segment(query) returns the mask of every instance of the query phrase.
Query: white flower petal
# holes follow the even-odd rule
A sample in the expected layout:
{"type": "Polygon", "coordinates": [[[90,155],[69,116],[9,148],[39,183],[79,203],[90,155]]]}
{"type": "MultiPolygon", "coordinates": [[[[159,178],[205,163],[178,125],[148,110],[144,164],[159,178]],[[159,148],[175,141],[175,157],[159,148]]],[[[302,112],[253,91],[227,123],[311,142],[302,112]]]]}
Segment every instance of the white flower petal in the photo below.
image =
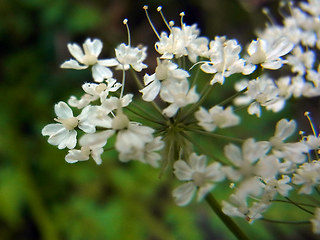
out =
{"type": "Polygon", "coordinates": [[[76,60],[72,59],[71,59],[67,61],[66,61],[60,66],[61,68],[72,69],[80,70],[88,68],[88,66],[84,65],[80,65],[76,60]]]}

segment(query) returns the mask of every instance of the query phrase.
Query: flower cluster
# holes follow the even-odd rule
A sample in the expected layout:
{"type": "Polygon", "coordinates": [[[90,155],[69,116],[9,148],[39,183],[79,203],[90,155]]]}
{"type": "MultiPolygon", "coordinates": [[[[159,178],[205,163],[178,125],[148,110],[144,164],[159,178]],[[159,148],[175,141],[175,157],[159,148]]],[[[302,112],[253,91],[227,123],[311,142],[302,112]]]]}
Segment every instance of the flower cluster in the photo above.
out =
{"type": "MultiPolygon", "coordinates": [[[[144,62],[147,56],[146,47],[131,47],[129,38],[128,44],[122,43],[115,50],[115,58],[98,60],[102,48],[102,42],[98,39],[87,39],[81,48],[78,44],[68,44],[69,51],[74,58],[63,63],[60,67],[81,70],[91,68],[93,80],[82,85],[84,93],[81,97],[71,96],[67,103],[61,101],[55,105],[56,123],[45,126],[42,131],[50,144],[69,149],[65,160],[70,163],[92,159],[98,164],[102,164],[102,152],[116,150],[119,154],[119,160],[123,162],[135,160],[157,167],[161,166],[163,172],[172,170],[177,179],[185,182],[173,190],[173,197],[179,206],[188,205],[196,194],[198,202],[207,197],[217,184],[228,181],[234,187],[228,201],[222,201],[222,210],[226,215],[243,217],[250,222],[262,218],[263,214],[275,201],[279,196],[290,203],[289,194],[296,189],[299,194],[309,195],[319,191],[320,175],[320,164],[317,150],[320,149],[320,139],[314,129],[314,135],[304,136],[301,140],[287,141],[297,128],[294,120],[281,119],[276,125],[274,136],[264,141],[258,141],[253,138],[243,139],[220,135],[220,129],[235,127],[241,123],[241,118],[235,113],[245,106],[249,114],[261,117],[264,109],[277,112],[283,109],[287,100],[293,97],[311,97],[320,96],[320,67],[316,59],[320,49],[320,23],[320,1],[312,0],[295,6],[290,4],[290,14],[278,25],[270,24],[252,40],[244,50],[236,39],[229,39],[225,36],[216,36],[213,40],[200,36],[200,31],[196,25],[188,26],[183,21],[184,13],[181,13],[181,26],[175,26],[172,21],[168,23],[163,16],[161,6],[157,9],[161,14],[169,31],[158,34],[151,22],[146,7],[144,7],[148,19],[158,38],[155,48],[159,55],[155,60],[158,66],[151,71],[144,62]],[[203,151],[201,147],[202,136],[231,140],[224,147],[224,158],[218,159],[203,151]],[[235,94],[218,102],[211,101],[215,85],[223,85],[232,76],[236,76],[235,94]],[[126,78],[128,69],[133,76],[140,92],[138,96],[125,92],[126,78]],[[286,67],[285,75],[275,78],[272,72],[286,67]],[[122,81],[113,78],[113,70],[122,71],[122,81]],[[204,79],[199,77],[200,70],[208,78],[204,79]],[[143,102],[147,106],[148,110],[138,106],[143,102]],[[144,118],[144,125],[138,122],[138,118],[144,118]],[[238,146],[233,142],[242,142],[242,147],[238,146]],[[74,115],[73,111],[80,111],[79,115],[74,115]]],[[[311,210],[304,209],[313,216],[307,221],[312,224],[314,233],[320,233],[320,206],[315,204],[311,210]]]]}

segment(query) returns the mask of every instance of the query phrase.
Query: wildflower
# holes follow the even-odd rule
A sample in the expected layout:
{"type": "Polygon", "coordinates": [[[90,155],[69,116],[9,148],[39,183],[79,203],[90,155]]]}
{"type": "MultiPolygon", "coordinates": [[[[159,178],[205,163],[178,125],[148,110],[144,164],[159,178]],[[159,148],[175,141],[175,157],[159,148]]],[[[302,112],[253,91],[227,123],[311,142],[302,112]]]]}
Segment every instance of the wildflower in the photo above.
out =
{"type": "Polygon", "coordinates": [[[302,163],[305,159],[306,157],[304,153],[308,152],[309,148],[307,146],[304,142],[287,143],[283,143],[288,137],[292,135],[295,130],[296,126],[296,124],[294,120],[289,121],[285,119],[282,119],[277,123],[274,136],[270,138],[269,143],[271,148],[272,147],[273,152],[277,157],[286,159],[294,163],[302,163]]]}
{"type": "Polygon", "coordinates": [[[148,66],[143,63],[147,56],[146,51],[147,48],[145,47],[138,48],[134,48],[123,43],[122,42],[115,50],[116,58],[119,63],[118,63],[117,67],[120,69],[128,70],[131,66],[135,71],[139,72],[148,66]]]}
{"type": "Polygon", "coordinates": [[[246,75],[251,74],[254,70],[254,66],[250,65],[245,65],[245,60],[240,58],[239,56],[241,49],[236,40],[228,40],[224,37],[216,37],[215,40],[210,42],[210,48],[208,53],[210,60],[201,65],[201,70],[207,73],[215,74],[213,78],[210,83],[212,85],[217,82],[223,85],[225,77],[229,77],[231,75],[235,73],[242,73],[246,75]]]}
{"type": "Polygon", "coordinates": [[[166,84],[163,84],[162,89],[160,93],[160,97],[166,102],[170,103],[170,104],[167,108],[163,109],[163,114],[164,114],[169,117],[173,117],[177,112],[179,109],[192,103],[194,103],[198,101],[200,97],[198,93],[196,92],[195,87],[195,86],[190,89],[189,90],[189,85],[188,81],[184,80],[180,82],[166,82],[166,84]]]}
{"type": "Polygon", "coordinates": [[[305,163],[299,166],[299,167],[293,175],[292,181],[293,183],[298,185],[302,185],[302,186],[299,191],[299,193],[310,194],[312,193],[313,186],[314,187],[320,183],[320,165],[319,161],[314,161],[310,163],[305,163]]]}
{"type": "Polygon", "coordinates": [[[55,112],[57,116],[54,120],[59,123],[53,124],[49,124],[45,126],[42,130],[42,135],[49,136],[48,142],[53,145],[57,145],[60,150],[66,147],[72,150],[76,145],[77,140],[76,139],[77,133],[75,129],[77,126],[82,130],[87,133],[91,133],[95,132],[95,128],[93,125],[86,121],[88,110],[86,107],[78,117],[74,117],[71,109],[66,103],[61,101],[55,105],[55,112]]]}
{"type": "Polygon", "coordinates": [[[83,45],[83,52],[78,44],[68,44],[69,51],[74,58],[64,62],[61,66],[61,68],[69,68],[79,70],[89,68],[87,67],[92,66],[92,76],[95,82],[102,82],[104,79],[111,78],[113,74],[111,70],[108,67],[117,65],[117,61],[110,59],[98,60],[98,57],[102,50],[102,46],[103,46],[102,42],[98,39],[90,40],[92,39],[88,38],[83,45]]]}
{"type": "Polygon", "coordinates": [[[225,155],[231,162],[234,167],[228,166],[224,167],[223,170],[227,174],[228,178],[234,181],[238,181],[242,178],[247,178],[256,175],[257,168],[256,167],[256,162],[262,157],[266,154],[269,149],[268,142],[256,142],[252,138],[245,141],[242,146],[242,150],[234,144],[229,144],[224,147],[224,151],[225,155]]]}
{"type": "Polygon", "coordinates": [[[234,126],[240,123],[240,118],[232,112],[232,107],[230,106],[225,109],[222,108],[224,107],[219,106],[215,106],[211,108],[210,107],[209,112],[205,109],[201,107],[195,114],[196,119],[200,122],[198,124],[202,127],[207,131],[213,131],[217,128],[215,127],[224,128],[234,126]]]}
{"type": "Polygon", "coordinates": [[[80,145],[82,146],[80,150],[75,149],[69,150],[67,156],[66,154],[65,160],[69,163],[75,163],[79,161],[84,161],[89,160],[90,156],[91,155],[95,162],[99,165],[102,163],[101,155],[103,152],[103,148],[106,144],[109,137],[113,135],[114,131],[110,130],[105,130],[107,131],[102,131],[98,133],[86,134],[81,137],[79,141],[80,145]]]}
{"type": "Polygon", "coordinates": [[[180,82],[184,80],[188,77],[189,77],[189,73],[183,69],[179,69],[177,65],[168,60],[161,61],[161,60],[157,58],[157,62],[158,66],[157,66],[154,74],[150,75],[146,74],[144,77],[144,83],[146,87],[139,91],[143,94],[142,97],[144,101],[153,101],[157,96],[162,89],[162,83],[160,82],[180,82]]]}
{"type": "Polygon", "coordinates": [[[174,163],[174,173],[177,178],[182,181],[186,181],[187,182],[174,189],[173,194],[175,198],[177,205],[182,206],[187,205],[191,200],[196,191],[198,191],[197,196],[197,200],[200,201],[207,193],[211,191],[214,186],[214,183],[224,180],[224,175],[220,169],[220,164],[216,162],[213,163],[208,166],[206,164],[206,158],[204,155],[198,156],[193,152],[189,157],[189,161],[179,160],[174,163]]]}
{"type": "Polygon", "coordinates": [[[283,37],[279,38],[271,44],[267,41],[263,39],[253,40],[250,44],[247,51],[250,57],[248,58],[248,62],[252,63],[253,64],[261,64],[262,67],[269,69],[279,69],[285,61],[281,59],[281,55],[282,56],[286,54],[292,50],[294,46],[294,44],[290,42],[287,38],[283,37]]]}

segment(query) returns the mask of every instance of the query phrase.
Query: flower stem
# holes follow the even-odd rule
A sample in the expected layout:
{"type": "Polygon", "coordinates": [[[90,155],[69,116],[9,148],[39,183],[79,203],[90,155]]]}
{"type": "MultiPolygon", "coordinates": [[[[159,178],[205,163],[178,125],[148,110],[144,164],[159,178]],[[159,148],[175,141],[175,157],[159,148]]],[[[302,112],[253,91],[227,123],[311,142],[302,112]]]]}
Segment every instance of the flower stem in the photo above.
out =
{"type": "Polygon", "coordinates": [[[217,201],[213,196],[213,195],[209,193],[205,198],[208,203],[212,209],[218,216],[220,219],[225,225],[234,235],[237,239],[242,240],[249,240],[249,239],[243,232],[230,217],[226,215],[222,212],[221,207],[217,201]]]}

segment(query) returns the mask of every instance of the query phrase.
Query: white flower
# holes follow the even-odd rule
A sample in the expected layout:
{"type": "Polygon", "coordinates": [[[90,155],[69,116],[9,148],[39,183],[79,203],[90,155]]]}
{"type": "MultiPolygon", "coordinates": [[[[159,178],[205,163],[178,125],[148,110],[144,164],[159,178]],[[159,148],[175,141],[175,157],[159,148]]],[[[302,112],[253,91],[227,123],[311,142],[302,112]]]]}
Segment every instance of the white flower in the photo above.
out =
{"type": "Polygon", "coordinates": [[[235,193],[230,196],[230,202],[222,201],[222,211],[227,215],[232,216],[236,216],[244,218],[251,223],[256,219],[262,218],[262,213],[268,208],[270,204],[262,201],[258,202],[254,201],[249,207],[248,205],[247,198],[253,198],[258,196],[262,193],[263,189],[263,184],[256,178],[253,177],[246,180],[237,188],[235,193]]]}
{"type": "Polygon", "coordinates": [[[200,32],[197,28],[196,24],[189,26],[182,24],[181,28],[177,27],[172,27],[169,36],[166,32],[162,32],[160,36],[160,40],[155,44],[155,48],[161,55],[162,53],[161,59],[171,59],[174,57],[179,58],[183,56],[187,56],[191,62],[196,62],[198,56],[204,56],[208,49],[208,39],[204,37],[198,37],[200,32]]]}
{"type": "Polygon", "coordinates": [[[253,64],[261,64],[262,67],[269,69],[279,69],[285,61],[280,58],[284,55],[288,53],[293,49],[294,45],[288,39],[284,37],[280,37],[275,41],[271,44],[271,43],[264,39],[253,40],[250,44],[247,51],[249,55],[248,61],[253,64]]]}
{"type": "Polygon", "coordinates": [[[312,68],[315,60],[315,54],[314,52],[309,50],[304,52],[301,46],[297,45],[292,51],[292,55],[288,55],[287,58],[287,64],[292,66],[292,72],[297,73],[300,75],[304,75],[306,71],[307,70],[312,68]]]}
{"type": "Polygon", "coordinates": [[[133,148],[132,147],[131,152],[120,152],[119,156],[119,160],[123,162],[127,162],[130,160],[137,160],[143,163],[149,164],[150,165],[155,168],[159,167],[159,162],[161,159],[161,155],[156,152],[160,150],[164,147],[164,143],[161,139],[161,137],[156,137],[150,142],[146,143],[144,147],[142,149],[138,148],[133,148]]]}
{"type": "Polygon", "coordinates": [[[246,178],[251,177],[257,174],[258,169],[255,163],[266,154],[269,149],[269,145],[268,142],[256,142],[251,138],[245,141],[242,146],[242,150],[237,146],[233,144],[229,144],[224,147],[224,152],[225,156],[229,159],[234,167],[224,167],[223,169],[226,173],[229,179],[236,181],[240,180],[242,178],[246,178]]]}
{"type": "Polygon", "coordinates": [[[195,86],[190,89],[189,88],[189,84],[187,80],[184,80],[180,82],[166,82],[162,84],[162,88],[160,94],[161,99],[171,104],[163,110],[163,114],[164,114],[169,117],[173,117],[177,112],[179,109],[192,103],[194,103],[198,101],[200,97],[198,93],[196,92],[195,87],[195,86]]]}
{"type": "Polygon", "coordinates": [[[223,85],[225,77],[229,77],[231,75],[235,73],[242,73],[246,75],[251,73],[254,71],[255,67],[251,65],[245,65],[245,60],[240,58],[239,56],[241,49],[236,40],[228,40],[224,37],[216,37],[215,40],[210,42],[210,48],[208,53],[211,60],[201,65],[201,70],[207,73],[215,74],[213,78],[210,83],[212,85],[217,82],[223,85]]]}
{"type": "Polygon", "coordinates": [[[252,115],[254,114],[259,117],[261,116],[261,110],[260,106],[266,106],[264,107],[274,104],[278,99],[278,95],[279,91],[271,79],[269,79],[262,77],[263,78],[259,78],[249,81],[246,94],[256,101],[252,102],[254,103],[251,103],[248,109],[248,113],[252,115]]]}
{"type": "Polygon", "coordinates": [[[104,79],[113,77],[112,71],[108,67],[117,65],[117,61],[113,59],[98,60],[98,57],[101,52],[103,44],[99,39],[95,39],[92,41],[89,37],[83,45],[83,51],[78,44],[68,44],[68,48],[70,53],[76,60],[72,59],[64,62],[61,66],[61,68],[69,68],[79,70],[89,68],[87,67],[92,66],[92,73],[93,79],[97,82],[102,82],[104,79]]]}
{"type": "Polygon", "coordinates": [[[315,213],[314,211],[314,216],[311,220],[310,218],[310,222],[312,223],[312,229],[313,233],[318,234],[320,234],[320,208],[316,208],[315,213]]]}
{"type": "Polygon", "coordinates": [[[177,65],[168,60],[160,61],[160,59],[157,59],[157,66],[154,74],[150,75],[146,74],[144,77],[144,83],[146,87],[140,90],[140,91],[143,95],[142,97],[144,101],[153,101],[157,96],[161,90],[162,86],[161,81],[174,82],[180,82],[187,79],[188,76],[189,78],[189,73],[183,69],[179,69],[177,65]]]}
{"type": "Polygon", "coordinates": [[[119,62],[118,67],[118,68],[126,70],[128,70],[131,66],[135,71],[139,72],[143,69],[147,67],[148,66],[143,63],[147,56],[146,51],[147,47],[137,48],[139,47],[134,48],[123,43],[122,42],[115,50],[116,57],[119,62]]]}
{"type": "Polygon", "coordinates": [[[93,83],[86,83],[82,85],[82,89],[86,92],[85,93],[81,98],[80,100],[73,96],[72,95],[68,101],[68,104],[73,107],[76,107],[80,109],[88,105],[92,102],[100,98],[101,104],[106,99],[109,94],[109,92],[114,92],[118,90],[121,86],[121,84],[120,83],[116,83],[116,79],[110,78],[104,81],[107,83],[99,83],[101,84],[93,83]]]}
{"type": "Polygon", "coordinates": [[[107,143],[107,139],[114,134],[114,131],[110,130],[106,130],[98,133],[88,134],[83,135],[80,139],[79,142],[81,146],[82,146],[80,150],[73,149],[68,151],[68,153],[65,158],[65,160],[69,163],[75,163],[79,161],[84,161],[89,160],[90,156],[91,155],[95,162],[99,165],[102,163],[101,155],[103,152],[103,148],[106,144],[107,143]]]}
{"type": "Polygon", "coordinates": [[[297,169],[295,174],[293,174],[292,182],[298,185],[302,185],[302,186],[299,191],[299,193],[307,194],[311,194],[313,189],[313,187],[317,186],[320,182],[320,165],[319,161],[314,161],[310,163],[305,163],[299,166],[299,168],[297,169]]]}
{"type": "Polygon", "coordinates": [[[289,191],[293,189],[294,188],[288,184],[292,181],[291,180],[290,177],[286,175],[283,175],[281,179],[277,180],[279,179],[271,178],[263,179],[263,181],[265,184],[262,200],[263,201],[267,203],[271,200],[273,200],[276,194],[278,193],[283,196],[287,197],[289,193],[289,191]]]}
{"type": "Polygon", "coordinates": [[[194,153],[192,153],[189,158],[188,163],[183,160],[179,160],[174,163],[174,173],[177,178],[182,181],[186,181],[187,182],[179,186],[173,191],[173,195],[178,206],[182,206],[187,205],[192,199],[194,194],[198,190],[197,196],[197,200],[200,201],[207,193],[211,191],[214,186],[214,183],[223,180],[225,176],[220,169],[221,165],[217,162],[215,162],[207,166],[206,162],[206,158],[204,155],[198,156],[194,153]]]}
{"type": "Polygon", "coordinates": [[[55,105],[54,109],[57,116],[54,120],[60,123],[46,125],[42,130],[42,135],[49,136],[48,142],[53,145],[57,145],[60,150],[66,147],[72,150],[76,145],[77,140],[76,139],[77,133],[74,129],[78,127],[82,130],[87,133],[92,133],[95,131],[95,127],[86,121],[88,110],[86,107],[78,117],[74,117],[71,109],[66,103],[61,101],[55,105]]]}
{"type": "Polygon", "coordinates": [[[119,130],[117,134],[115,145],[116,150],[121,153],[126,154],[131,153],[136,150],[142,150],[145,148],[146,144],[152,141],[153,139],[153,135],[154,129],[151,128],[146,126],[143,126],[137,123],[131,122],[127,123],[125,119],[123,119],[117,118],[119,119],[114,119],[112,123],[112,124],[114,128],[115,122],[116,121],[120,121],[115,124],[119,126],[119,130]],[[120,130],[120,124],[122,128],[120,130]]]}
{"type": "Polygon", "coordinates": [[[225,109],[222,108],[224,107],[219,106],[215,106],[211,108],[210,107],[209,112],[205,109],[201,107],[195,114],[196,119],[200,122],[197,123],[207,131],[213,131],[217,128],[215,127],[224,128],[234,126],[240,123],[240,119],[238,116],[234,114],[231,106],[230,106],[225,109]]]}
{"type": "Polygon", "coordinates": [[[285,119],[282,119],[277,123],[274,136],[270,138],[269,142],[274,154],[279,158],[283,158],[288,160],[294,163],[301,163],[305,161],[306,156],[304,153],[308,152],[309,149],[307,145],[303,142],[288,143],[284,143],[284,142],[288,137],[292,135],[295,130],[296,126],[296,124],[294,120],[289,121],[285,119]]]}

